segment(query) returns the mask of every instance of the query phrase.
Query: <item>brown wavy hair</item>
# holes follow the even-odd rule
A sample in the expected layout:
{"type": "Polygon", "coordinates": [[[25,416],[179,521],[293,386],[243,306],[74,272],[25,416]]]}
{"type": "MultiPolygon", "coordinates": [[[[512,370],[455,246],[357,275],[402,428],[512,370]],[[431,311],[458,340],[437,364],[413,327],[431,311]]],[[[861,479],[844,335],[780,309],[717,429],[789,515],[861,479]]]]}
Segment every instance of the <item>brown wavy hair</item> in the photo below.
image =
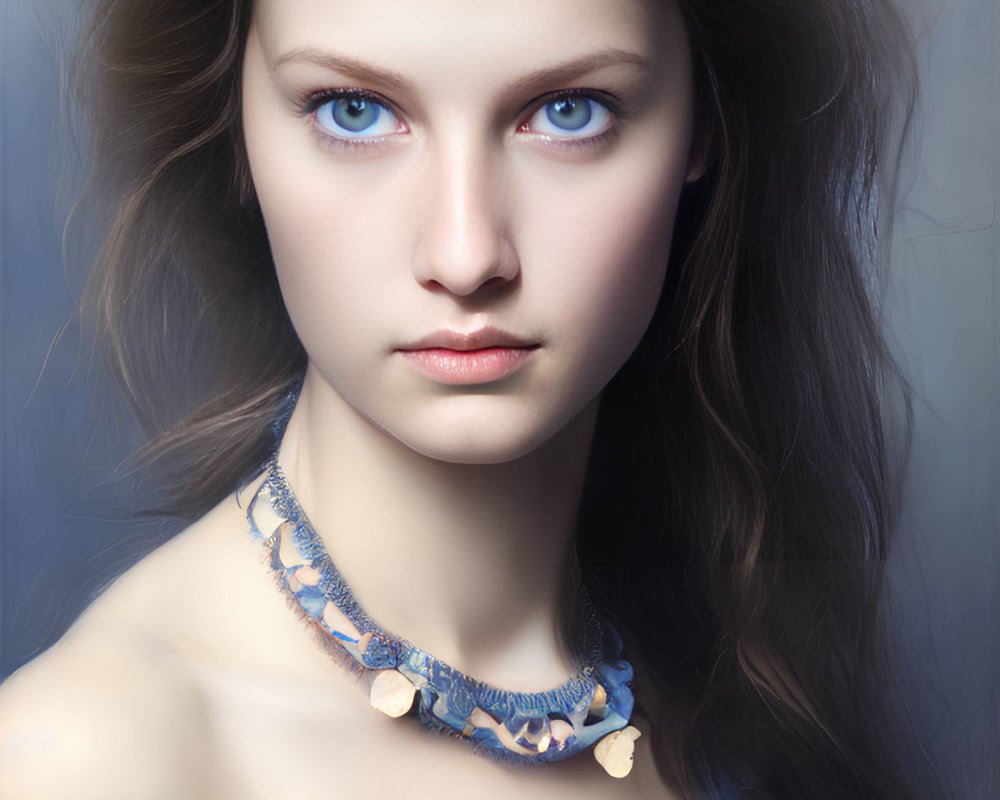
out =
{"type": "MultiPolygon", "coordinates": [[[[889,105],[907,92],[904,30],[888,0],[679,0],[692,44],[699,134],[707,149],[708,172],[682,196],[664,294],[646,338],[604,394],[581,513],[578,550],[585,581],[636,648],[662,702],[639,709],[653,721],[658,765],[666,778],[688,797],[905,798],[916,796],[901,777],[901,740],[885,705],[887,666],[880,597],[895,506],[882,406],[894,376],[873,309],[877,158],[885,149],[889,105]]],[[[91,196],[103,203],[105,235],[82,299],[109,371],[151,439],[139,458],[158,469],[168,510],[185,518],[203,515],[261,463],[271,447],[274,410],[301,377],[306,359],[282,305],[259,207],[250,181],[240,126],[240,66],[251,13],[251,0],[97,0],[80,73],[79,111],[90,118],[93,141],[91,196]]]]}

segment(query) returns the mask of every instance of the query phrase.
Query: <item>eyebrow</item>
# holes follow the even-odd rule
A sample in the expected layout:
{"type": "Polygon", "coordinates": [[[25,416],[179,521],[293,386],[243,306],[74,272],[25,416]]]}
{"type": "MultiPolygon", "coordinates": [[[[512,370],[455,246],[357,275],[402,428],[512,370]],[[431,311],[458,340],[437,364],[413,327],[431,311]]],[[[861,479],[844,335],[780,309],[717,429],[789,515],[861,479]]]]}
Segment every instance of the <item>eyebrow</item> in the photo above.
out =
{"type": "Polygon", "coordinates": [[[350,77],[362,79],[401,89],[412,90],[413,86],[411,82],[399,73],[373,66],[349,57],[322,50],[311,48],[299,48],[290,51],[274,59],[270,66],[271,73],[287,63],[304,62],[314,64],[350,77]]]}
{"type": "Polygon", "coordinates": [[[608,49],[573,58],[555,65],[533,71],[509,84],[506,88],[513,91],[538,85],[567,83],[583,75],[606,68],[620,66],[634,66],[645,72],[651,72],[653,67],[650,59],[634,52],[617,49],[608,49]]]}
{"type": "MultiPolygon", "coordinates": [[[[632,66],[649,73],[653,69],[651,60],[645,56],[629,51],[613,48],[609,48],[569,59],[554,65],[538,69],[518,78],[505,87],[505,91],[511,92],[542,84],[566,83],[588,73],[615,66],[632,66]]],[[[329,51],[312,48],[296,48],[275,58],[269,68],[273,72],[286,63],[307,62],[340,73],[348,77],[374,82],[391,88],[413,92],[414,84],[400,73],[370,65],[356,59],[329,51]]]]}

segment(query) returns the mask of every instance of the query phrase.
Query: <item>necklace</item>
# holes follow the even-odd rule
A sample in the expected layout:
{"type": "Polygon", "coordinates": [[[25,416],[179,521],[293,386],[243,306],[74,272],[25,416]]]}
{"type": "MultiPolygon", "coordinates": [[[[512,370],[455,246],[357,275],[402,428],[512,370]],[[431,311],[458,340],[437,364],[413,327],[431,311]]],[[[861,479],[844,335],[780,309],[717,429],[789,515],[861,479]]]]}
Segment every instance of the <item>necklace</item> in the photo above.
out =
{"type": "Polygon", "coordinates": [[[584,655],[575,675],[556,689],[534,693],[505,691],[467,676],[410,643],[383,630],[358,604],[297,501],[274,455],[264,469],[264,479],[245,505],[251,537],[265,544],[270,565],[282,590],[292,598],[311,625],[316,626],[353,669],[370,677],[370,703],[387,716],[400,717],[411,712],[416,700],[416,714],[423,726],[465,739],[481,754],[519,763],[541,763],[563,760],[594,746],[595,757],[610,775],[623,778],[631,769],[634,743],[640,732],[628,724],[634,701],[629,685],[634,675],[630,662],[621,659],[622,640],[613,627],[599,618],[584,593],[586,624],[584,655]]]}

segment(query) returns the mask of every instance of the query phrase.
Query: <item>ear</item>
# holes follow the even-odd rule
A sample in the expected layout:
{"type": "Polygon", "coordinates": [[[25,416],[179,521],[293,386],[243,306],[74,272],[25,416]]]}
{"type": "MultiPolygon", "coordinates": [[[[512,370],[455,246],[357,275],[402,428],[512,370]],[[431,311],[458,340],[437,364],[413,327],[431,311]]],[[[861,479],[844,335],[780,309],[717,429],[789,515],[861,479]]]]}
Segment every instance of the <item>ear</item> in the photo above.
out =
{"type": "Polygon", "coordinates": [[[702,120],[695,128],[691,141],[685,178],[685,183],[692,183],[698,181],[707,171],[712,159],[714,135],[714,123],[710,120],[702,120]]]}
{"type": "Polygon", "coordinates": [[[685,183],[692,183],[698,181],[708,170],[714,158],[718,123],[718,111],[714,98],[703,91],[700,96],[695,102],[694,121],[689,150],[685,183]]]}
{"type": "Polygon", "coordinates": [[[699,180],[706,173],[708,166],[708,158],[706,153],[700,147],[697,152],[693,150],[688,162],[688,168],[685,177],[685,183],[693,183],[699,180]]]}

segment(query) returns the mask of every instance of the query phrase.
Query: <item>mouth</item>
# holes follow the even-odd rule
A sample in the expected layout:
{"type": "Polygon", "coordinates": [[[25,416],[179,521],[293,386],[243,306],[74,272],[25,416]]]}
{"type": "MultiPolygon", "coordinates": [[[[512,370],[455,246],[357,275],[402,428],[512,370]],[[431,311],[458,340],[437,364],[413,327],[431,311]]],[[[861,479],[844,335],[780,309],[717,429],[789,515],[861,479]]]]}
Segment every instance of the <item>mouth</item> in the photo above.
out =
{"type": "Polygon", "coordinates": [[[485,327],[469,333],[440,330],[396,350],[421,373],[439,383],[453,385],[472,385],[493,382],[508,376],[525,364],[540,345],[495,328],[485,327]]]}

